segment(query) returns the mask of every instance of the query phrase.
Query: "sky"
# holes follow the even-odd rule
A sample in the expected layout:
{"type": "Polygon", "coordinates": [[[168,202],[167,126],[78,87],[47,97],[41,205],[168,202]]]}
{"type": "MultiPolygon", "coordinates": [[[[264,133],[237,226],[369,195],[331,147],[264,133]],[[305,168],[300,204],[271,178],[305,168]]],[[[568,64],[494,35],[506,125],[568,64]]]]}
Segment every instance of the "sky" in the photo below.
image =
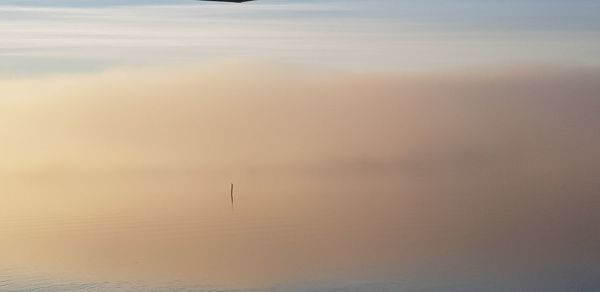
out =
{"type": "Polygon", "coordinates": [[[600,21],[597,16],[600,6],[597,1],[578,0],[570,1],[510,0],[506,1],[392,0],[371,1],[349,0],[297,1],[265,0],[242,4],[215,3],[179,0],[174,1],[0,1],[0,32],[3,40],[0,46],[0,76],[7,77],[58,73],[99,71],[115,67],[197,62],[209,60],[249,59],[355,70],[428,70],[466,68],[486,66],[505,66],[514,64],[597,65],[600,60],[600,21]]]}

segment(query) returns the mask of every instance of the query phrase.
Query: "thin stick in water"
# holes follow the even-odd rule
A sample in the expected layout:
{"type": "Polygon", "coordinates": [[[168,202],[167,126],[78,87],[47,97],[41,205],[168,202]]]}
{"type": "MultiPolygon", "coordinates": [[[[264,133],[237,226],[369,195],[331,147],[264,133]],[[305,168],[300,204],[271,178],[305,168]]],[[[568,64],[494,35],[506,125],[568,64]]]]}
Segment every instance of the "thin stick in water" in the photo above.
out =
{"type": "Polygon", "coordinates": [[[233,211],[234,205],[234,193],[233,195],[234,189],[234,185],[232,182],[231,185],[230,193],[231,199],[231,206],[233,211]]]}

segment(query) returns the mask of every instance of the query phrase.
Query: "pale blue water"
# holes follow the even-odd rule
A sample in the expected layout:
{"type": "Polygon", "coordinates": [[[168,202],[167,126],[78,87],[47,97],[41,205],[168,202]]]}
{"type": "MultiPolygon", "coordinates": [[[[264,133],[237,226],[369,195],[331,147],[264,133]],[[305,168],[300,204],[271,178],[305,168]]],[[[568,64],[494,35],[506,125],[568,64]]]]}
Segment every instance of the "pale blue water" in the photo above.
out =
{"type": "Polygon", "coordinates": [[[578,275],[574,275],[564,272],[560,275],[548,276],[540,278],[529,278],[525,280],[471,280],[447,280],[441,281],[437,279],[414,281],[356,281],[350,280],[343,282],[321,282],[287,283],[263,287],[231,288],[214,286],[190,285],[176,282],[152,285],[140,283],[92,281],[88,282],[71,280],[57,280],[38,274],[24,274],[9,270],[2,270],[0,277],[0,292],[27,292],[31,291],[48,292],[98,292],[102,291],[129,292],[168,292],[175,291],[184,292],[189,291],[200,292],[205,291],[220,292],[258,291],[273,292],[327,292],[331,291],[346,292],[376,291],[383,292],[391,291],[406,292],[595,292],[600,291],[600,280],[597,271],[577,271],[578,275]]]}

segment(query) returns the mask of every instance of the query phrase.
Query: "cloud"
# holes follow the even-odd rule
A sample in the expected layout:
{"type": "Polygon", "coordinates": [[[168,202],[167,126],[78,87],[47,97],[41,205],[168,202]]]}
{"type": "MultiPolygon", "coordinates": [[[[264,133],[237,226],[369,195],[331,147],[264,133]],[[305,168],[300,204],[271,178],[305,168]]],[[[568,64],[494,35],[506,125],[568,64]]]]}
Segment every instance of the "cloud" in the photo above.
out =
{"type": "Polygon", "coordinates": [[[0,76],[16,76],[75,71],[92,71],[126,65],[145,65],[223,59],[245,59],[250,58],[360,70],[388,68],[419,69],[417,70],[526,62],[576,65],[581,64],[597,64],[596,20],[591,3],[568,3],[570,10],[556,4],[540,7],[531,3],[513,3],[509,5],[489,1],[482,4],[458,3],[454,9],[447,5],[433,5],[433,11],[414,1],[384,1],[375,6],[363,1],[259,2],[247,5],[214,4],[184,1],[161,5],[157,3],[139,2],[128,5],[30,5],[0,5],[0,33],[4,37],[0,47],[0,76]],[[516,19],[507,24],[504,20],[512,17],[516,19]]]}
{"type": "MultiPolygon", "coordinates": [[[[195,65],[112,70],[102,73],[1,81],[0,85],[1,179],[7,191],[3,196],[4,216],[17,219],[3,221],[3,228],[19,236],[50,232],[36,256],[74,265],[109,267],[121,266],[124,274],[133,269],[136,255],[147,260],[140,272],[157,269],[164,273],[205,273],[214,279],[286,277],[315,266],[314,272],[333,273],[342,265],[356,272],[364,265],[388,267],[385,275],[441,262],[480,261],[488,265],[522,267],[519,263],[552,265],[561,260],[583,262],[598,257],[596,247],[600,240],[594,231],[599,207],[597,174],[600,170],[599,99],[600,70],[593,68],[529,67],[445,74],[351,73],[265,64],[217,63],[195,65]],[[232,179],[243,186],[241,215],[255,219],[230,223],[226,204],[221,209],[219,195],[232,179]],[[22,222],[23,215],[44,218],[42,226],[22,222]],[[82,228],[70,229],[64,218],[74,218],[82,228]],[[65,234],[71,248],[64,251],[65,241],[55,234],[65,234]],[[258,231],[263,227],[271,232],[268,238],[258,231]]],[[[30,254],[35,240],[10,256],[30,254]]]]}
{"type": "Polygon", "coordinates": [[[5,40],[0,46],[0,57],[7,62],[21,64],[3,70],[3,75],[39,74],[36,66],[28,65],[28,61],[35,60],[34,64],[54,62],[51,72],[63,72],[77,64],[105,68],[134,64],[151,64],[225,58],[257,58],[309,62],[354,63],[357,55],[385,48],[383,42],[391,37],[393,21],[389,19],[370,22],[358,21],[350,8],[339,3],[259,3],[260,5],[235,5],[203,3],[189,3],[181,5],[140,5],[76,7],[0,6],[0,15],[3,20],[0,30],[5,40]],[[337,53],[341,49],[354,56],[342,57],[337,53]],[[369,41],[356,42],[357,38],[369,41]]]}

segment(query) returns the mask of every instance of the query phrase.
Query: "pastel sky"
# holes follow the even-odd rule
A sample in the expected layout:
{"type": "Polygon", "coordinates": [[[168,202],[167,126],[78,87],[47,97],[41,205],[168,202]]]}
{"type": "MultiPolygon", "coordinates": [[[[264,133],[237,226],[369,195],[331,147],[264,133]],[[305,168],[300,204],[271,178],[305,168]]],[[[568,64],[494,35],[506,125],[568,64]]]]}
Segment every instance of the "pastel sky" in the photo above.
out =
{"type": "Polygon", "coordinates": [[[460,0],[321,0],[265,0],[242,4],[215,3],[180,0],[101,1],[97,0],[61,1],[5,0],[0,2],[0,76],[4,78],[17,76],[53,73],[96,71],[121,66],[198,62],[206,60],[265,60],[283,63],[304,64],[364,71],[373,69],[416,70],[502,66],[517,64],[596,65],[600,64],[600,2],[591,0],[488,0],[482,1],[460,0]]]}

